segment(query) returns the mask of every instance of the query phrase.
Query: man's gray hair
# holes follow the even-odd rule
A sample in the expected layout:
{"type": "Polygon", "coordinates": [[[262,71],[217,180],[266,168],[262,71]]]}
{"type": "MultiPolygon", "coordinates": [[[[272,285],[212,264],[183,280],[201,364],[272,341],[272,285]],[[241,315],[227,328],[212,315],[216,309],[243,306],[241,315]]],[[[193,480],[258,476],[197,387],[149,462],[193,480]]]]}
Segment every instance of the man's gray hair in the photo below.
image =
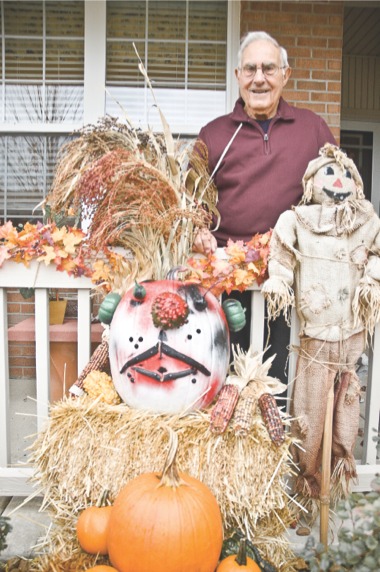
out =
{"type": "Polygon", "coordinates": [[[241,41],[240,48],[238,54],[238,67],[241,68],[242,57],[244,50],[253,42],[260,40],[265,40],[270,42],[279,49],[280,53],[281,65],[288,68],[288,58],[286,49],[281,46],[274,38],[267,33],[263,31],[255,31],[253,32],[249,32],[241,41]]]}

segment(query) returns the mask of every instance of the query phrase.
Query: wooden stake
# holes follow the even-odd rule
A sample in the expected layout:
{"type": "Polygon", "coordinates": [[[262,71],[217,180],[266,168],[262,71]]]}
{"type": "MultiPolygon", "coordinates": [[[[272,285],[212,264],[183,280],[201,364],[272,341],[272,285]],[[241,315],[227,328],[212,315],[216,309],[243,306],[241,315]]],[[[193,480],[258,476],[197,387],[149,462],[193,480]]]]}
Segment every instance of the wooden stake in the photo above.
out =
{"type": "Polygon", "coordinates": [[[324,429],[323,438],[322,461],[321,492],[320,493],[320,542],[324,544],[326,551],[328,546],[329,513],[330,503],[330,489],[331,467],[332,434],[333,420],[334,396],[334,383],[328,392],[324,429]]]}

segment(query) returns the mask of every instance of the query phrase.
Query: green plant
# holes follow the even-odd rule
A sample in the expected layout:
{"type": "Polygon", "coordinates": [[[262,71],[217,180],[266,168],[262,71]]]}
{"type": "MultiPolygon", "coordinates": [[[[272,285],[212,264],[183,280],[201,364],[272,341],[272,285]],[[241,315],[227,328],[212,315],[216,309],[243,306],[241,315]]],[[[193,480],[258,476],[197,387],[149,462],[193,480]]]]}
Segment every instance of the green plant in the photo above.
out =
{"type": "Polygon", "coordinates": [[[0,552],[2,552],[7,546],[6,541],[6,537],[8,534],[12,529],[12,527],[9,522],[10,519],[8,517],[0,516],[0,552]]]}
{"type": "Polygon", "coordinates": [[[354,570],[358,572],[380,571],[380,474],[371,483],[372,491],[367,493],[351,493],[347,498],[339,502],[337,508],[337,516],[344,522],[338,533],[338,542],[330,546],[326,551],[322,544],[315,544],[314,539],[310,538],[305,547],[305,551],[302,555],[309,567],[310,572],[342,572],[354,570]]]}

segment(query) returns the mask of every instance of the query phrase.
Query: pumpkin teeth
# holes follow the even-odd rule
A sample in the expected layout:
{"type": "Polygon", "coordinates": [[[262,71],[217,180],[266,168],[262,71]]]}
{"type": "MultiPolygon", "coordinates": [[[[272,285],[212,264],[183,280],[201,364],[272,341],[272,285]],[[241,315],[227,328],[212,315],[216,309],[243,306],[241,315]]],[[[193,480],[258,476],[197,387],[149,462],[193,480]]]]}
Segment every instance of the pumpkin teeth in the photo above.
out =
{"type": "Polygon", "coordinates": [[[181,327],[186,321],[189,313],[189,309],[188,305],[182,297],[175,293],[171,292],[164,292],[156,297],[153,303],[151,312],[154,325],[159,328],[164,329],[172,329],[181,327]]]}

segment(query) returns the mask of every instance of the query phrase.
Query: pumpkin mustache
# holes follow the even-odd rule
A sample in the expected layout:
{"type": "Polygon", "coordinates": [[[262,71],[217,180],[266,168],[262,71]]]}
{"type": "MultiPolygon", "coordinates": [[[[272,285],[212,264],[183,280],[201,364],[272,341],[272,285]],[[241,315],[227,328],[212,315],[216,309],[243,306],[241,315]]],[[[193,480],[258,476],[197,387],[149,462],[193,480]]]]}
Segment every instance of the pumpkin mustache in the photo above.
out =
{"type": "MultiPolygon", "coordinates": [[[[178,351],[159,340],[156,345],[141,353],[127,361],[120,370],[120,374],[122,374],[129,368],[135,365],[160,353],[177,359],[188,365],[193,369],[199,371],[208,377],[212,373],[203,365],[192,358],[178,351]]],[[[174,374],[167,374],[163,380],[172,380],[174,374]]],[[[186,375],[192,372],[192,370],[187,370],[186,375]]],[[[179,371],[177,377],[183,377],[179,371]]],[[[145,369],[143,373],[146,373],[145,369]]]]}

